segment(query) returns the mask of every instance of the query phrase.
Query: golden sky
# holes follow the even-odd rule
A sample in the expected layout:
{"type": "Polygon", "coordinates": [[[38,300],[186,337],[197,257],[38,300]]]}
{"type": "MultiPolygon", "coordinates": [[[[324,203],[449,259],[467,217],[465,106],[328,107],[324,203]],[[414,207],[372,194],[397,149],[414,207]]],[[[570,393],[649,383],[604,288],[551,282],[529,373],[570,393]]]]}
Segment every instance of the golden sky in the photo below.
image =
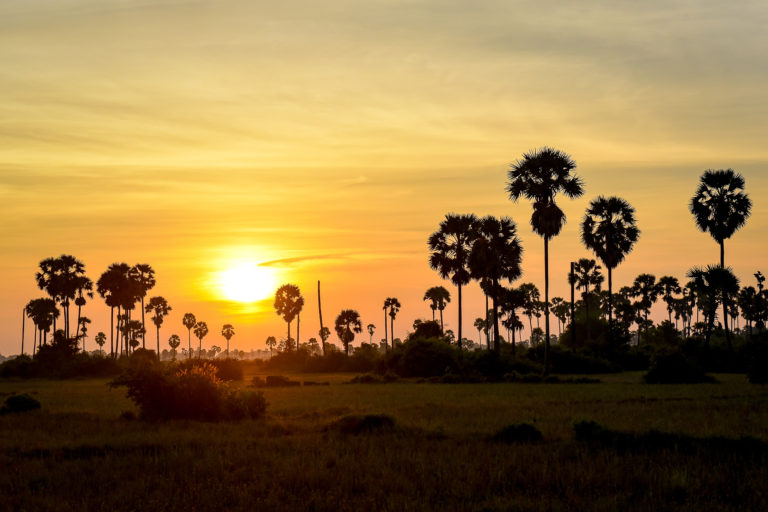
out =
{"type": "MultiPolygon", "coordinates": [[[[396,296],[404,306],[396,321],[396,336],[430,311],[422,299],[425,288],[442,283],[428,265],[427,238],[447,212],[508,215],[517,222],[525,250],[523,280],[543,285],[542,241],[529,230],[530,204],[509,202],[504,192],[507,165],[532,148],[549,145],[572,154],[587,188],[583,199],[562,202],[570,221],[551,247],[552,293],[565,296],[568,261],[589,255],[579,244],[578,222],[590,200],[599,194],[621,195],[636,207],[642,235],[636,249],[615,272],[617,288],[641,272],[682,276],[689,267],[718,260],[716,243],[697,229],[686,207],[703,169],[732,167],[744,175],[754,206],[748,225],[726,243],[726,260],[746,283],[766,261],[768,174],[768,8],[764,2],[604,2],[312,1],[11,0],[0,3],[0,248],[4,260],[0,288],[0,354],[18,352],[22,305],[40,295],[33,280],[39,260],[67,252],[83,260],[93,280],[113,261],[148,262],[157,270],[158,286],[149,293],[165,295],[174,309],[160,334],[183,333],[180,316],[190,310],[212,327],[203,345],[221,344],[220,325],[235,323],[234,348],[262,347],[266,335],[282,335],[285,326],[267,303],[257,313],[223,300],[210,284],[214,274],[239,261],[273,262],[281,281],[299,284],[307,300],[301,338],[317,333],[315,283],[323,281],[324,321],[328,325],[342,308],[355,308],[383,334],[381,305],[387,296],[396,296]]],[[[474,283],[466,293],[466,336],[483,306],[474,283]]],[[[105,306],[96,298],[84,313],[95,320],[89,334],[109,329],[105,306]]],[[[455,328],[455,301],[445,313],[450,328],[455,328]]]]}

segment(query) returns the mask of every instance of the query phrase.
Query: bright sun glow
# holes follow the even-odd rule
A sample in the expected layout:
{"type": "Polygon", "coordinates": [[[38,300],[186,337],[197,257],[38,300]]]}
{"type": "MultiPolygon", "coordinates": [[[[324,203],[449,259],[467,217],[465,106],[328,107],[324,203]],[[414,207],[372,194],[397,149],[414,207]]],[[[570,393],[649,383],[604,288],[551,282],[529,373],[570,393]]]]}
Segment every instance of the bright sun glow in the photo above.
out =
{"type": "Polygon", "coordinates": [[[277,287],[277,277],[274,269],[253,264],[238,264],[219,273],[218,282],[221,293],[228,300],[247,303],[267,298],[274,294],[277,287]]]}

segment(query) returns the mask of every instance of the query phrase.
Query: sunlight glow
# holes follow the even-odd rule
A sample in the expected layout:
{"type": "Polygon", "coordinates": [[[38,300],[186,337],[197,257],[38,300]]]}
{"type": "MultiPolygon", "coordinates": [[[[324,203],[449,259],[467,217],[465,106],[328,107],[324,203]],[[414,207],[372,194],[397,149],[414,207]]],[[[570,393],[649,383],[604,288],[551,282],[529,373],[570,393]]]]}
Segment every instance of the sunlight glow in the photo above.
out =
{"type": "Polygon", "coordinates": [[[217,279],[219,289],[224,298],[232,301],[250,303],[270,297],[276,290],[278,281],[276,273],[273,268],[261,266],[255,263],[239,263],[220,272],[217,279]]]}

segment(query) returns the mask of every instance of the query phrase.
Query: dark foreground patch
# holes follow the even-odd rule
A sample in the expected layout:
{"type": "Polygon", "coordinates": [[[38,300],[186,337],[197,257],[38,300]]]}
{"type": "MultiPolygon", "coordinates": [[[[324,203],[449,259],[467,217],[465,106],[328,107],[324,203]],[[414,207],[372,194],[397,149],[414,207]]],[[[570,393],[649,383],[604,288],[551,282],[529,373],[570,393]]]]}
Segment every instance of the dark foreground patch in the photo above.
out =
{"type": "Polygon", "coordinates": [[[10,395],[5,401],[3,405],[0,409],[0,415],[15,413],[25,412],[40,409],[41,405],[39,401],[27,394],[10,395]]]}
{"type": "Polygon", "coordinates": [[[518,424],[513,424],[503,428],[489,439],[494,442],[511,443],[533,443],[541,441],[543,437],[541,432],[533,425],[526,423],[522,423],[518,424]]]}
{"type": "Polygon", "coordinates": [[[327,426],[324,431],[338,432],[342,434],[351,435],[357,435],[363,433],[390,431],[395,427],[395,421],[391,416],[383,415],[368,414],[366,415],[353,415],[345,416],[327,426]]]}

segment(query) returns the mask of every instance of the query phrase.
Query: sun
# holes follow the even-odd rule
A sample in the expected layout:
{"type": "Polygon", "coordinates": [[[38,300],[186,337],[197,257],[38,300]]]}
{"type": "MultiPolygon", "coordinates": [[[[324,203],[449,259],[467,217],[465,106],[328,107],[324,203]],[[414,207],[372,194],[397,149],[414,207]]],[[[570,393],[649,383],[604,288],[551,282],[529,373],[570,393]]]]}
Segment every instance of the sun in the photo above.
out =
{"type": "Polygon", "coordinates": [[[260,266],[254,263],[240,263],[221,271],[218,276],[218,285],[221,293],[226,299],[237,302],[250,303],[270,297],[274,293],[277,286],[277,277],[273,269],[269,267],[260,266]]]}

